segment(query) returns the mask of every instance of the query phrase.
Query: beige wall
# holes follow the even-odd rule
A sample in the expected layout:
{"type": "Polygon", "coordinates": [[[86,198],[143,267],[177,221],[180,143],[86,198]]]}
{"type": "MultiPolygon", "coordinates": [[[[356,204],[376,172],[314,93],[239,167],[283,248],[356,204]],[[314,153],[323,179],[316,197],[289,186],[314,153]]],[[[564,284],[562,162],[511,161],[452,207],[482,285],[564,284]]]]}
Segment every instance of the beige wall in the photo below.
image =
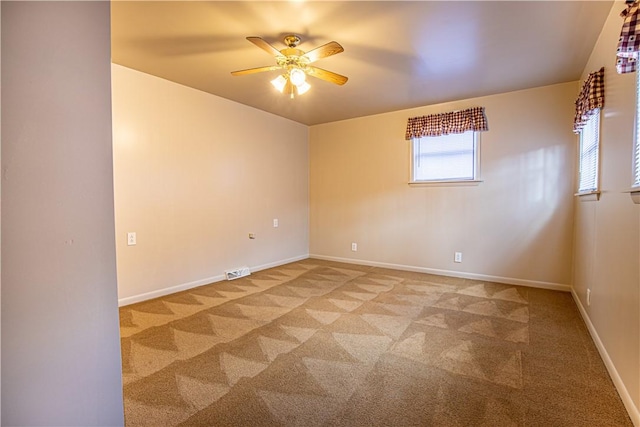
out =
{"type": "Polygon", "coordinates": [[[638,268],[640,257],[640,206],[633,204],[627,192],[632,182],[632,156],[634,132],[635,92],[636,74],[617,75],[615,68],[615,51],[622,23],[619,13],[625,8],[624,1],[618,1],[613,6],[611,12],[584,72],[583,78],[590,72],[605,66],[605,106],[601,118],[601,145],[600,182],[602,193],[600,201],[587,202],[575,201],[576,220],[575,235],[575,265],[574,290],[587,321],[618,386],[636,425],[640,425],[640,323],[640,277],[638,268]],[[591,289],[591,305],[587,307],[586,298],[587,289],[591,289]]]}
{"type": "Polygon", "coordinates": [[[118,320],[114,231],[110,82],[110,14],[108,2],[6,2],[2,1],[2,230],[2,424],[8,426],[115,426],[124,424],[118,320]]]}
{"type": "Polygon", "coordinates": [[[225,270],[246,265],[256,270],[308,256],[308,128],[300,124],[218,97],[117,65],[112,65],[116,234],[119,296],[121,303],[127,303],[221,279],[225,270]],[[137,246],[127,246],[127,232],[137,232],[137,246]],[[279,219],[279,228],[273,228],[273,219],[279,219]],[[249,240],[248,233],[255,233],[257,239],[249,240]]]}
{"type": "Polygon", "coordinates": [[[567,288],[571,281],[573,193],[575,142],[571,129],[577,83],[563,84],[366,117],[311,127],[310,135],[310,254],[316,256],[378,264],[389,264],[418,270],[473,277],[486,277],[516,283],[567,288]],[[490,130],[481,134],[481,174],[484,181],[477,186],[437,187],[411,187],[407,185],[409,174],[409,143],[403,139],[407,118],[428,114],[465,108],[484,105],[490,130]],[[453,263],[454,251],[463,252],[463,263],[453,263]],[[351,252],[351,242],[358,242],[358,252],[351,252]]]}

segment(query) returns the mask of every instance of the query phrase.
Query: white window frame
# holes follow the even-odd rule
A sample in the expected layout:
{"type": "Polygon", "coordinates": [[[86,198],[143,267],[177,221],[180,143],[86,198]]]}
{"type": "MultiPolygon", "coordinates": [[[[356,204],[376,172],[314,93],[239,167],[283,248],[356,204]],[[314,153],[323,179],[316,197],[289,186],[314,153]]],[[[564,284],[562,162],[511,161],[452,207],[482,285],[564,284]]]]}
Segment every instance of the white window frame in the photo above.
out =
{"type": "Polygon", "coordinates": [[[599,178],[600,138],[600,132],[601,128],[600,124],[601,114],[601,110],[597,109],[596,113],[591,115],[588,121],[581,130],[579,136],[578,171],[578,189],[576,195],[581,197],[581,201],[599,200],[599,178]],[[585,133],[589,130],[591,126],[595,126],[595,137],[596,139],[594,148],[595,150],[595,155],[593,158],[586,155],[585,143],[584,139],[585,133]],[[583,171],[589,171],[593,170],[594,176],[587,183],[583,183],[583,171]],[[594,163],[587,164],[587,160],[594,163]],[[586,185],[591,183],[594,185],[586,185]]]}
{"type": "Polygon", "coordinates": [[[410,169],[409,184],[415,186],[431,186],[450,185],[454,186],[463,185],[476,185],[481,182],[480,177],[480,132],[472,131],[466,131],[465,133],[471,133],[473,138],[473,176],[470,178],[456,178],[425,180],[417,180],[415,177],[417,169],[416,161],[419,161],[419,153],[415,153],[420,140],[428,138],[440,138],[438,137],[431,137],[413,138],[410,142],[410,169]]]}

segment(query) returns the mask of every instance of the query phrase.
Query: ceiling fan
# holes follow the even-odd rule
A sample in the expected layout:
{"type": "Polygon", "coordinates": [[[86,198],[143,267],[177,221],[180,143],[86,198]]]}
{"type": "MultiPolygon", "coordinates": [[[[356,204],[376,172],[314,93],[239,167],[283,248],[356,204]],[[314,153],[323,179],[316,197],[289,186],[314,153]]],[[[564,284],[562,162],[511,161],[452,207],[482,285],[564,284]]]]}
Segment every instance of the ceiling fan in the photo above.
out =
{"type": "Polygon", "coordinates": [[[280,51],[260,37],[247,37],[248,40],[268,53],[274,55],[276,59],[276,65],[266,66],[230,72],[233,76],[237,76],[275,70],[281,70],[285,71],[270,83],[282,93],[288,93],[292,99],[297,95],[301,95],[308,91],[311,87],[306,80],[307,75],[315,77],[336,84],[341,85],[346,84],[348,77],[310,65],[317,60],[343,52],[343,48],[339,43],[332,41],[306,53],[297,47],[301,40],[298,36],[292,34],[284,37],[284,43],[288,46],[280,51]]]}

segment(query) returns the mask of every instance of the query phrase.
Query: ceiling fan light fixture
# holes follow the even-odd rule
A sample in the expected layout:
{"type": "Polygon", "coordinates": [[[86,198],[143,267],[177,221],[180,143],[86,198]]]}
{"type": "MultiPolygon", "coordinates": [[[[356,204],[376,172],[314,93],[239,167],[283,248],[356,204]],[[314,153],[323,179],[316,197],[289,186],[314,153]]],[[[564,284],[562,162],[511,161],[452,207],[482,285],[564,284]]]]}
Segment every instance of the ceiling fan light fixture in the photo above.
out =
{"type": "Polygon", "coordinates": [[[306,52],[297,48],[301,38],[291,33],[283,39],[288,48],[279,50],[260,37],[247,37],[248,40],[259,48],[274,56],[277,64],[235,71],[230,72],[234,76],[238,76],[270,71],[281,70],[281,74],[270,82],[281,94],[287,93],[291,98],[305,93],[312,87],[306,81],[307,74],[315,78],[339,85],[344,85],[349,78],[336,73],[309,65],[318,60],[343,52],[343,47],[338,43],[333,41],[306,52]]]}
{"type": "Polygon", "coordinates": [[[290,79],[293,84],[299,87],[300,86],[304,84],[306,79],[306,73],[302,70],[298,68],[293,68],[290,72],[290,79]]]}
{"type": "Polygon", "coordinates": [[[278,77],[271,81],[271,84],[281,93],[282,93],[287,82],[287,78],[283,75],[279,75],[278,77]]]}

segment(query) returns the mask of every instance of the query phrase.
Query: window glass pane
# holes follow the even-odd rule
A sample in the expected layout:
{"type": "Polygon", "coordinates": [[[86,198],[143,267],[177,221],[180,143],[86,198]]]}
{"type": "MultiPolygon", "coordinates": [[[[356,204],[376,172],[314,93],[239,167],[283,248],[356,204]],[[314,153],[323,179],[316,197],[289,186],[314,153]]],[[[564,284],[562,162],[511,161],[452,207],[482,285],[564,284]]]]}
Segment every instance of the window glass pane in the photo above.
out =
{"type": "Polygon", "coordinates": [[[600,113],[598,109],[597,112],[591,116],[583,128],[580,134],[580,154],[579,177],[579,192],[597,191],[597,184],[599,145],[599,119],[600,113]]]}
{"type": "Polygon", "coordinates": [[[454,134],[435,137],[425,137],[413,140],[413,181],[450,180],[475,180],[475,145],[473,132],[466,132],[462,134],[454,134]]]}

